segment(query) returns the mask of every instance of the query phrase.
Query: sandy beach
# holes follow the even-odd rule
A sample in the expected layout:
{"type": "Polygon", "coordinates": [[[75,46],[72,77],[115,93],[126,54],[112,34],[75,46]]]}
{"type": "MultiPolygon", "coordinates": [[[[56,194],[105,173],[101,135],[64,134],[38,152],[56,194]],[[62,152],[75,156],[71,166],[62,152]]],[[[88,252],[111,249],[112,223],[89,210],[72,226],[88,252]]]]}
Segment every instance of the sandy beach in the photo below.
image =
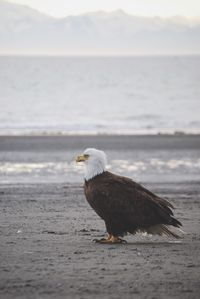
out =
{"type": "Polygon", "coordinates": [[[0,208],[1,212],[0,223],[0,298],[6,299],[13,298],[113,298],[183,298],[194,299],[199,298],[200,272],[200,256],[199,252],[200,244],[200,174],[199,170],[200,148],[200,136],[185,135],[165,136],[78,136],[0,137],[0,208]],[[183,239],[179,241],[171,239],[138,235],[125,237],[129,244],[115,245],[103,245],[92,243],[92,239],[104,236],[105,232],[104,223],[88,205],[84,197],[82,171],[77,170],[72,161],[76,155],[86,148],[91,146],[105,150],[110,160],[110,170],[130,176],[161,196],[167,198],[176,208],[174,212],[176,217],[183,223],[183,229],[186,233],[183,239]]]}

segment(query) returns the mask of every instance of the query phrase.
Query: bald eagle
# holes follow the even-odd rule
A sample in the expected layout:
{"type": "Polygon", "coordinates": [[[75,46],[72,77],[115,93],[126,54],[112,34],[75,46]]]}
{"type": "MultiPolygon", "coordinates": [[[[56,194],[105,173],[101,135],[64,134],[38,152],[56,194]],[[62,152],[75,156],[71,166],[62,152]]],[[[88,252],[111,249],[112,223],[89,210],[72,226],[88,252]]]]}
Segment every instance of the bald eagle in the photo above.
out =
{"type": "Polygon", "coordinates": [[[173,217],[173,213],[172,211],[173,205],[166,200],[156,195],[131,179],[126,177],[114,174],[106,170],[106,162],[107,164],[106,154],[102,151],[91,148],[84,150],[84,153],[76,158],[76,162],[85,162],[85,179],[84,190],[87,201],[95,211],[105,222],[106,229],[108,233],[107,238],[94,241],[101,243],[122,243],[127,242],[120,238],[129,233],[134,234],[137,232],[145,232],[149,234],[165,235],[171,237],[180,238],[180,235],[170,229],[172,226],[179,228],[183,224],[173,217]]]}

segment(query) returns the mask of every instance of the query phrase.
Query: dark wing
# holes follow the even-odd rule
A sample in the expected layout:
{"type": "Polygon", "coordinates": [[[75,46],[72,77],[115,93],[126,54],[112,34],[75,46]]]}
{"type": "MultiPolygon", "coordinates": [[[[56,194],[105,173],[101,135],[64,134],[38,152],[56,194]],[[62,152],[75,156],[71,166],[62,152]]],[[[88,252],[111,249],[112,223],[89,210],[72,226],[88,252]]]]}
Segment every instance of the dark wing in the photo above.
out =
{"type": "Polygon", "coordinates": [[[171,209],[172,205],[167,201],[159,197],[135,182],[128,178],[119,176],[106,172],[104,175],[96,177],[88,186],[89,190],[85,189],[86,198],[97,214],[107,222],[114,221],[116,225],[120,222],[124,222],[124,229],[130,232],[140,228],[144,228],[159,224],[167,224],[176,226],[180,226],[182,224],[173,217],[173,213],[171,209]]]}

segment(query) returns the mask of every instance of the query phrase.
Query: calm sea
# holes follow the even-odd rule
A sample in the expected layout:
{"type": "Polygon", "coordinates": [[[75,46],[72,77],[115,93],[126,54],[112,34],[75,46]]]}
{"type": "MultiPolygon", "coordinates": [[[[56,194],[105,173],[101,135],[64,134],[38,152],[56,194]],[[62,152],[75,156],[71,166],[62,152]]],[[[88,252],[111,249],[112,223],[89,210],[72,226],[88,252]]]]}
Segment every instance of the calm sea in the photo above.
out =
{"type": "Polygon", "coordinates": [[[149,133],[168,132],[172,133],[176,131],[196,133],[200,132],[200,57],[132,57],[128,58],[64,57],[0,57],[0,134],[63,133],[70,134],[93,133],[149,133]]]}

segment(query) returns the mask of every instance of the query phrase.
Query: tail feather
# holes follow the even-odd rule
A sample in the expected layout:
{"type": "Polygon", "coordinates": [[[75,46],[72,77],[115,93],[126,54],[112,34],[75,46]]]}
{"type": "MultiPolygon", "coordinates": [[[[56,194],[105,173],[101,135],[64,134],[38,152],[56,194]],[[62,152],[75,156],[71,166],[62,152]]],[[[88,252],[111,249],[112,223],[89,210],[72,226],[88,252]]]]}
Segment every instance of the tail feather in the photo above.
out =
{"type": "Polygon", "coordinates": [[[172,223],[171,224],[176,227],[178,227],[182,226],[181,222],[176,219],[173,217],[171,217],[171,221],[172,223]]]}
{"type": "Polygon", "coordinates": [[[172,237],[178,239],[184,238],[183,237],[184,232],[181,230],[177,228],[176,227],[176,231],[171,229],[170,228],[169,226],[162,224],[158,224],[160,225],[155,225],[145,229],[145,230],[148,234],[157,235],[166,235],[168,237],[172,237]]]}

